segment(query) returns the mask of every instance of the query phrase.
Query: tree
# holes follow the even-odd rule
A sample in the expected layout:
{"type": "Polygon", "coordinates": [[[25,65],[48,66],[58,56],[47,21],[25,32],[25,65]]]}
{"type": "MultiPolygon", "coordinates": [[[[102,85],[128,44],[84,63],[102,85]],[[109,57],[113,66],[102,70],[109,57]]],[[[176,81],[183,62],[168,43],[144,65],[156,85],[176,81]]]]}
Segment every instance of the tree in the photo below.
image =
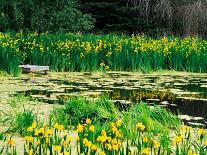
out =
{"type": "Polygon", "coordinates": [[[0,23],[0,31],[13,30],[18,30],[22,29],[26,31],[36,31],[40,32],[47,31],[87,31],[93,28],[94,19],[88,14],[84,14],[80,12],[77,8],[77,0],[8,0],[10,1],[5,0],[1,0],[0,3],[1,4],[0,11],[0,18],[5,21],[0,23]]]}

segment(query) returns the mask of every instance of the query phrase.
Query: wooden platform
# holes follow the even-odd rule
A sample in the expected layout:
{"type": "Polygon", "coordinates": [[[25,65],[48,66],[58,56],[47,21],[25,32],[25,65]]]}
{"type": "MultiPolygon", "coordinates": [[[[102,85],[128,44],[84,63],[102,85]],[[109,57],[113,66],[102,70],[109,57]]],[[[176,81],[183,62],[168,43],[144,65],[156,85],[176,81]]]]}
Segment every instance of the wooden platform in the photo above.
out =
{"type": "Polygon", "coordinates": [[[49,66],[44,66],[30,65],[19,65],[19,68],[21,68],[23,72],[27,73],[34,72],[44,72],[45,76],[47,74],[49,70],[49,66]]]}

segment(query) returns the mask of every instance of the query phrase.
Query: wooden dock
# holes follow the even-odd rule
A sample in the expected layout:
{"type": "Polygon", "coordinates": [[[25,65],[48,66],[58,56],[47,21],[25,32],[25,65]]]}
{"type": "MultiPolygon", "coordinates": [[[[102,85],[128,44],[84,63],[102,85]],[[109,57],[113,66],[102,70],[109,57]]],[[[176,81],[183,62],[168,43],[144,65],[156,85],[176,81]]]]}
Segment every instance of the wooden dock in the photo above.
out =
{"type": "Polygon", "coordinates": [[[47,74],[49,70],[49,66],[44,66],[30,65],[19,65],[19,69],[20,67],[24,73],[37,72],[44,72],[45,76],[47,74]]]}

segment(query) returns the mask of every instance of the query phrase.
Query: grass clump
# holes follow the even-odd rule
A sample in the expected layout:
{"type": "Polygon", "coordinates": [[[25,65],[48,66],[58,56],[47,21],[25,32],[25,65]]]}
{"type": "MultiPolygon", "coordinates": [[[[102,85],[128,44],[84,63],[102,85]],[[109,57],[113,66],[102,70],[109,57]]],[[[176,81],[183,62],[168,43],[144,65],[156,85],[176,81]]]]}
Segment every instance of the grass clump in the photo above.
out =
{"type": "Polygon", "coordinates": [[[131,124],[135,124],[137,121],[142,122],[145,124],[149,131],[151,131],[156,134],[164,132],[168,132],[171,130],[176,130],[180,128],[181,124],[181,120],[170,112],[165,109],[156,106],[152,109],[144,103],[133,104],[129,109],[121,111],[119,110],[120,108],[115,106],[108,97],[104,96],[96,100],[89,100],[85,98],[80,97],[76,98],[72,98],[68,101],[65,104],[62,108],[58,108],[54,110],[52,114],[52,118],[58,122],[65,125],[65,126],[70,125],[76,126],[80,122],[85,120],[89,118],[93,119],[93,123],[99,125],[104,125],[106,128],[113,121],[118,119],[122,119],[125,125],[125,134],[130,134],[130,131],[134,132],[134,128],[130,128],[131,124]]]}
{"type": "Polygon", "coordinates": [[[37,119],[35,114],[34,114],[32,110],[25,110],[22,112],[17,112],[19,113],[15,114],[15,117],[13,121],[12,122],[12,128],[11,126],[10,131],[15,132],[17,132],[23,135],[26,133],[28,127],[32,125],[32,123],[36,121],[36,119],[37,119]]]}
{"type": "Polygon", "coordinates": [[[26,95],[18,94],[16,95],[10,99],[8,103],[11,107],[16,108],[24,106],[24,105],[29,103],[30,102],[30,98],[25,96],[26,95]]]}

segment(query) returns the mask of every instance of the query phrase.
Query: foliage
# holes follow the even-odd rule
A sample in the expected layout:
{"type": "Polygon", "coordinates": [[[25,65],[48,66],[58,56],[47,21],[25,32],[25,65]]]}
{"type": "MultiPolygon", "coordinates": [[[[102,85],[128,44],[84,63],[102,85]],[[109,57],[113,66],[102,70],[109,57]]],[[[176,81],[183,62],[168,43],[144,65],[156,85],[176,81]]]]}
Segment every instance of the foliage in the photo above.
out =
{"type": "Polygon", "coordinates": [[[93,27],[94,19],[88,14],[82,14],[77,8],[77,0],[54,0],[50,1],[46,0],[42,1],[38,0],[19,0],[21,1],[13,0],[9,1],[1,0],[0,3],[1,3],[0,12],[1,13],[0,17],[1,21],[0,26],[0,31],[6,31],[10,30],[17,31],[21,30],[28,31],[36,31],[40,32],[47,31],[85,31],[91,30],[93,27]]]}

